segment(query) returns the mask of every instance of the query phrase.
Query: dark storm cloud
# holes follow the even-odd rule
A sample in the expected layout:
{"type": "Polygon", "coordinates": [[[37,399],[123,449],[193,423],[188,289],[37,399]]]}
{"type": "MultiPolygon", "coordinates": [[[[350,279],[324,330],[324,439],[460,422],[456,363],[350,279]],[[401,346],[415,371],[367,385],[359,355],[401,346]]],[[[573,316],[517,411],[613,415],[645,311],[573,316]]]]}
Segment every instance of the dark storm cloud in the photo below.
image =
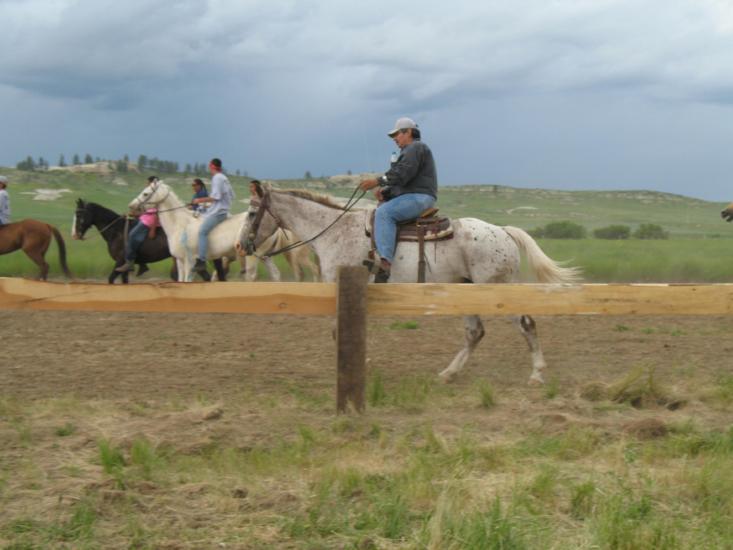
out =
{"type": "Polygon", "coordinates": [[[561,0],[471,1],[341,2],[321,0],[179,0],[172,2],[89,0],[0,0],[0,26],[5,46],[0,59],[0,101],[15,108],[0,112],[1,126],[23,125],[25,138],[2,144],[0,163],[14,163],[38,143],[56,155],[62,147],[88,148],[83,139],[108,148],[95,154],[145,153],[188,161],[218,153],[242,167],[275,176],[381,168],[392,147],[383,131],[398,115],[412,114],[442,149],[441,175],[450,181],[529,183],[557,182],[683,186],[680,153],[674,132],[712,140],[685,161],[718,167],[704,176],[718,186],[729,166],[704,158],[719,153],[718,140],[728,140],[733,83],[728,64],[733,42],[733,6],[722,0],[561,0]],[[661,152],[652,161],[622,151],[653,146],[661,152]],[[502,140],[490,143],[484,129],[502,127],[502,140]],[[472,150],[486,165],[462,154],[472,150]],[[276,152],[281,146],[288,149],[287,160],[276,152]],[[605,180],[592,170],[601,163],[605,180]],[[38,128],[38,134],[26,136],[26,128],[38,128]],[[461,135],[462,143],[444,137],[461,135]]]}

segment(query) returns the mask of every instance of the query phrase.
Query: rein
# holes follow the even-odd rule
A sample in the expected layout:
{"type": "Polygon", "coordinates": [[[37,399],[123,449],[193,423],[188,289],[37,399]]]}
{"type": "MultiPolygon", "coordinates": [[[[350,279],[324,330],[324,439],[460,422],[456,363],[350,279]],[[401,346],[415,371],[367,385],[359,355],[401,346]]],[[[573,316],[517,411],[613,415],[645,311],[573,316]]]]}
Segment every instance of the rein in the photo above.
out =
{"type": "MultiPolygon", "coordinates": [[[[353,191],[346,204],[343,208],[343,212],[331,223],[311,238],[297,241],[274,251],[271,251],[262,256],[254,254],[257,258],[264,259],[269,258],[275,255],[290,251],[294,249],[311,243],[328,231],[332,227],[362,199],[367,191],[362,191],[357,198],[358,187],[353,191]]],[[[278,216],[275,215],[270,209],[270,190],[263,197],[259,207],[248,238],[252,252],[256,250],[253,242],[256,237],[262,219],[266,210],[275,220],[277,225],[281,227],[284,225],[278,216]]]]}

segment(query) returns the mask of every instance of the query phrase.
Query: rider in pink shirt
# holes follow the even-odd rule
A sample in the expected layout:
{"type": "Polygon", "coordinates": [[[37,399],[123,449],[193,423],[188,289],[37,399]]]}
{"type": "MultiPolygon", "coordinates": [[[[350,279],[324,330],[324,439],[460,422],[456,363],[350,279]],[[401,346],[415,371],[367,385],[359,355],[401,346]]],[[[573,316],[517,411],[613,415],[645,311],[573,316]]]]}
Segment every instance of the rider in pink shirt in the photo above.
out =
{"type": "MultiPolygon", "coordinates": [[[[125,272],[133,269],[134,265],[139,249],[147,238],[154,239],[156,234],[156,229],[160,224],[156,208],[150,208],[140,215],[137,223],[128,234],[127,244],[125,254],[126,262],[122,265],[116,268],[116,271],[125,272]]],[[[158,181],[158,177],[153,176],[148,177],[148,185],[151,185],[158,181]]]]}

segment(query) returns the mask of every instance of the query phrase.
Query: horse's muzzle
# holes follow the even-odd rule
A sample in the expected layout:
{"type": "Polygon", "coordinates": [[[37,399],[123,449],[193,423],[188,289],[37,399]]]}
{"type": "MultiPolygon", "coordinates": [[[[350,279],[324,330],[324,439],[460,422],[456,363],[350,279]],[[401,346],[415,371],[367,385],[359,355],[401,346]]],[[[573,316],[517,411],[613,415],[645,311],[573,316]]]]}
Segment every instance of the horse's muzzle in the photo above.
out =
{"type": "Polygon", "coordinates": [[[733,221],[733,209],[726,209],[721,212],[721,216],[725,221],[729,222],[733,221]]]}

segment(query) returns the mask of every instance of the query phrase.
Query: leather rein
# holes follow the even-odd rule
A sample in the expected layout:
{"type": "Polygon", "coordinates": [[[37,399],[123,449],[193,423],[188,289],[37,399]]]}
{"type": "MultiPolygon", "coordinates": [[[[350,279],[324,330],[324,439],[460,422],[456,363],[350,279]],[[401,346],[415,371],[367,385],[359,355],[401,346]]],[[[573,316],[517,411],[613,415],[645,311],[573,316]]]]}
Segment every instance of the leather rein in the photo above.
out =
{"type": "Polygon", "coordinates": [[[299,240],[279,249],[269,252],[262,256],[256,255],[256,247],[254,243],[257,237],[262,220],[266,212],[270,214],[274,219],[277,226],[284,229],[288,229],[279,216],[272,212],[270,207],[271,201],[271,191],[265,190],[260,201],[252,201],[252,205],[258,205],[257,213],[248,233],[247,239],[244,244],[245,253],[248,255],[255,255],[262,259],[271,257],[311,243],[321,236],[338,222],[345,214],[349,212],[366,193],[366,191],[362,191],[360,195],[355,197],[360,188],[356,187],[346,204],[343,208],[343,212],[331,223],[311,238],[304,240],[299,240]]]}

